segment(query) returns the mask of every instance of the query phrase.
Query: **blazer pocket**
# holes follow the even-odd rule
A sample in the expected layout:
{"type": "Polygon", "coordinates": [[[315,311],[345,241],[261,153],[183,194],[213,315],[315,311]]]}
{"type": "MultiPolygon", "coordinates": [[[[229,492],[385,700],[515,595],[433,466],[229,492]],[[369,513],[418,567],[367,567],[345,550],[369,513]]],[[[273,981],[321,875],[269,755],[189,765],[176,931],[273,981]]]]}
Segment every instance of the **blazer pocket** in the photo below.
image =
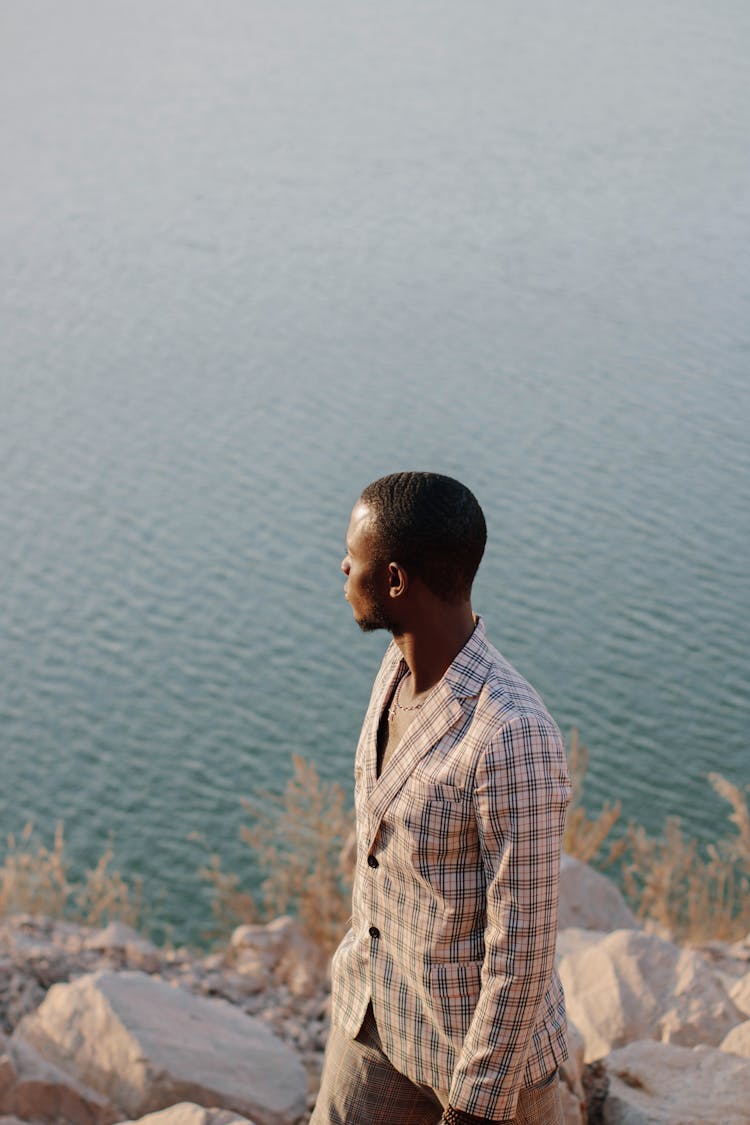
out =
{"type": "Polygon", "coordinates": [[[458,1047],[462,1044],[472,1019],[481,991],[482,962],[452,962],[454,963],[434,964],[428,970],[428,986],[433,1017],[444,1032],[458,1047]]]}
{"type": "Polygon", "coordinates": [[[458,890],[456,878],[456,864],[468,859],[473,846],[473,832],[474,817],[470,791],[460,787],[411,777],[390,810],[396,830],[407,834],[403,839],[412,863],[438,894],[454,896],[458,890]]]}
{"type": "Polygon", "coordinates": [[[407,782],[404,788],[404,793],[407,797],[423,801],[471,802],[471,792],[463,787],[412,776],[407,782]]]}

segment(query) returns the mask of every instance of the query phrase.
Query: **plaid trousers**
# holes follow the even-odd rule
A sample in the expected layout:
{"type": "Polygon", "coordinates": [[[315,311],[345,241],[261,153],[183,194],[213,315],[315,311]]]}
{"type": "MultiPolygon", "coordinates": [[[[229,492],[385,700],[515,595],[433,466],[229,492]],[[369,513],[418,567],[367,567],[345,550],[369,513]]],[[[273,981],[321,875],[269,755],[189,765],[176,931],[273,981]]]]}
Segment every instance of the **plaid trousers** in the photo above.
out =
{"type": "MultiPolygon", "coordinates": [[[[368,1006],[362,1027],[354,1040],[341,1030],[332,1026],[325,1059],[320,1091],[310,1125],[438,1125],[448,1100],[447,1094],[413,1082],[396,1070],[383,1051],[371,1005],[368,1006]]],[[[506,1121],[506,1125],[565,1125],[558,1079],[556,1070],[549,1080],[538,1086],[526,1088],[519,1095],[515,1117],[506,1121]]]]}

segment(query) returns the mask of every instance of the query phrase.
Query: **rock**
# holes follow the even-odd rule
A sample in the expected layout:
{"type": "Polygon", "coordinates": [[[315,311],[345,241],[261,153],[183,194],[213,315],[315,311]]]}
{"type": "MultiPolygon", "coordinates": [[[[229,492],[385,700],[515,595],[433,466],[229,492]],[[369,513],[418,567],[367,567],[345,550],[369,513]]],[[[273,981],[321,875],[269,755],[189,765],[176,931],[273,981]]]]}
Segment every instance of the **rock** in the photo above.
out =
{"type": "Polygon", "coordinates": [[[560,1083],[560,1093],[563,1112],[563,1125],[585,1125],[586,1121],[585,1111],[585,1102],[583,1102],[574,1094],[564,1082],[560,1083]]]}
{"type": "Polygon", "coordinates": [[[735,975],[740,976],[748,971],[750,960],[750,933],[744,938],[733,942],[729,942],[718,939],[712,939],[700,942],[695,947],[710,960],[720,963],[726,964],[735,971],[735,975]]]}
{"type": "MultiPolygon", "coordinates": [[[[734,1027],[722,1041],[720,1045],[720,1050],[728,1052],[750,1059],[750,1019],[734,1027]]],[[[748,1100],[750,1105],[750,1090],[748,1093],[748,1100]]]]}
{"type": "Polygon", "coordinates": [[[147,972],[155,972],[160,966],[162,959],[158,948],[129,926],[119,921],[113,921],[104,929],[97,931],[85,940],[83,948],[96,952],[117,953],[123,956],[132,967],[141,968],[147,972]]]}
{"type": "Polygon", "coordinates": [[[596,946],[600,940],[606,937],[606,931],[596,931],[579,928],[567,928],[559,931],[557,936],[556,951],[558,962],[564,957],[587,950],[596,946]]]}
{"type": "Polygon", "coordinates": [[[241,948],[236,957],[234,965],[235,970],[243,979],[245,988],[249,994],[262,992],[272,984],[272,976],[267,957],[253,949],[241,948]]]}
{"type": "Polygon", "coordinates": [[[640,1040],[614,1051],[604,1060],[610,1084],[603,1111],[603,1125],[747,1125],[750,1118],[750,1061],[707,1047],[691,1048],[640,1040]]]}
{"type": "Polygon", "coordinates": [[[199,997],[137,971],[103,971],[51,988],[40,1008],[22,1021],[11,1040],[31,1044],[47,1059],[110,1098],[124,1117],[134,1118],[184,1100],[227,1108],[254,1119],[258,1125],[288,1125],[305,1109],[306,1077],[298,1058],[263,1023],[224,1001],[199,997]]]}
{"type": "Polygon", "coordinates": [[[271,961],[278,955],[280,937],[277,931],[269,931],[268,925],[258,924],[244,924],[234,929],[230,939],[230,946],[234,949],[251,949],[256,952],[267,954],[271,961]]]}
{"type": "Polygon", "coordinates": [[[153,945],[145,939],[134,928],[119,920],[113,920],[106,927],[91,934],[85,941],[85,948],[103,950],[114,949],[126,949],[128,946],[142,944],[154,949],[153,945]]]}
{"type": "Polygon", "coordinates": [[[107,1098],[40,1056],[30,1045],[11,1040],[7,1052],[0,1061],[0,1112],[18,1115],[23,1118],[69,1125],[109,1125],[118,1120],[119,1115],[107,1098]]]}
{"type": "Polygon", "coordinates": [[[565,1125],[582,1125],[586,1122],[585,1110],[586,1100],[582,1082],[584,1067],[584,1038],[570,1019],[568,1025],[568,1037],[569,1057],[560,1067],[560,1086],[565,1125]]]}
{"type": "Polygon", "coordinates": [[[122,1123],[122,1125],[254,1125],[247,1118],[240,1116],[230,1110],[203,1107],[194,1103],[182,1102],[170,1107],[147,1115],[136,1122],[132,1121],[122,1123]]]}
{"type": "Polygon", "coordinates": [[[632,930],[619,930],[588,943],[584,947],[562,957],[559,966],[569,1015],[584,1037],[586,1062],[592,1061],[607,1054],[614,1048],[634,1040],[650,1038],[686,1046],[701,1044],[717,1045],[742,1017],[704,960],[693,951],[680,948],[655,936],[632,930]]]}
{"type": "Polygon", "coordinates": [[[29,962],[34,964],[48,962],[56,962],[64,956],[62,949],[56,945],[46,931],[38,932],[24,927],[10,932],[8,945],[10,952],[16,962],[29,962]]]}
{"type": "Polygon", "coordinates": [[[34,976],[26,976],[19,972],[13,972],[2,995],[3,1021],[9,1029],[14,1027],[22,1017],[39,1006],[45,996],[45,990],[34,976]]]}
{"type": "Polygon", "coordinates": [[[746,1016],[750,1017],[750,973],[747,973],[736,982],[730,989],[729,995],[736,1007],[746,1016]]]}
{"type": "Polygon", "coordinates": [[[282,916],[265,925],[242,925],[232,933],[231,946],[237,971],[247,978],[248,988],[255,987],[259,990],[267,986],[269,973],[275,982],[286,985],[294,997],[309,998],[318,991],[325,970],[319,947],[306,936],[298,921],[290,916],[282,916]]]}
{"type": "Polygon", "coordinates": [[[640,928],[636,919],[619,890],[612,881],[585,863],[565,853],[561,860],[560,882],[559,929],[578,927],[585,929],[609,932],[616,929],[640,928]]]}
{"type": "Polygon", "coordinates": [[[715,940],[700,943],[695,949],[708,961],[716,976],[721,982],[734,1004],[745,1017],[750,1017],[750,974],[748,962],[750,961],[750,948],[745,940],[733,943],[715,940]]]}

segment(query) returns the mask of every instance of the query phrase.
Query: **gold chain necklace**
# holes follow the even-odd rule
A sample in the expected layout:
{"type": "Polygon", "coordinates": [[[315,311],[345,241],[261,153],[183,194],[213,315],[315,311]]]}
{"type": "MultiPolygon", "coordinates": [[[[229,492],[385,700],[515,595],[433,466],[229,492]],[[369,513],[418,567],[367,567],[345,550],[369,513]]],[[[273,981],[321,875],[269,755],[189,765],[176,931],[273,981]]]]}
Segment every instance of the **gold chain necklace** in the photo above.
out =
{"type": "Polygon", "coordinates": [[[407,672],[399,681],[390,706],[388,714],[389,723],[395,720],[398,711],[409,712],[415,712],[423,708],[428,701],[438,685],[434,685],[423,701],[419,703],[411,705],[404,705],[399,702],[399,697],[404,680],[411,674],[407,672]]]}

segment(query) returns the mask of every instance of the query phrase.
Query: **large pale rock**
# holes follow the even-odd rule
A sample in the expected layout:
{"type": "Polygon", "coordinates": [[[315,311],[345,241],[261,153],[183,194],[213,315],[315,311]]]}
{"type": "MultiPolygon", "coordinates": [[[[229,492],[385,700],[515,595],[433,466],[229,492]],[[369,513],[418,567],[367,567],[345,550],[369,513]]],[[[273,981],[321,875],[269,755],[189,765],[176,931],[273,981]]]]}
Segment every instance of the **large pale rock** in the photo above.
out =
{"type": "Polygon", "coordinates": [[[750,1120],[750,1061],[707,1047],[691,1048],[640,1040],[614,1051],[605,1060],[610,1087],[603,1110],[603,1125],[747,1125],[750,1120]]]}
{"type": "Polygon", "coordinates": [[[0,1113],[13,1114],[29,1120],[77,1125],[112,1125],[120,1116],[107,1098],[42,1057],[28,1044],[11,1040],[6,1053],[0,1060],[0,1113]]]}
{"type": "Polygon", "coordinates": [[[572,1022],[568,1019],[568,1059],[560,1066],[560,1087],[565,1125],[583,1125],[586,1119],[585,1112],[585,1095],[583,1087],[584,1055],[585,1044],[581,1034],[572,1022]]]}
{"type": "Polygon", "coordinates": [[[707,960],[716,976],[721,982],[735,1005],[746,1018],[750,1018],[750,944],[745,940],[732,943],[716,940],[704,942],[694,948],[707,960]]]}
{"type": "Polygon", "coordinates": [[[607,932],[625,928],[639,928],[638,922],[614,883],[585,863],[569,855],[562,855],[560,874],[559,929],[574,927],[607,932]]]}
{"type": "MultiPolygon", "coordinates": [[[[747,1020],[733,1028],[723,1040],[720,1045],[721,1050],[735,1054],[750,1059],[750,1020],[747,1020]]],[[[750,1090],[747,1095],[750,1106],[750,1090]]]]}
{"type": "Polygon", "coordinates": [[[163,1110],[158,1111],[141,1118],[136,1122],[130,1121],[122,1125],[254,1125],[246,1118],[241,1116],[230,1110],[203,1107],[194,1103],[182,1102],[163,1110]]]}
{"type": "Polygon", "coordinates": [[[743,1019],[702,957],[690,950],[680,948],[656,936],[633,930],[619,930],[593,941],[560,959],[559,970],[565,991],[568,1013],[584,1037],[586,1062],[590,1062],[609,1053],[612,1049],[634,1040],[649,1038],[689,1046],[699,1044],[718,1045],[731,1028],[743,1019]]]}
{"type": "Polygon", "coordinates": [[[304,1110],[307,1086],[305,1073],[296,1055],[263,1024],[225,1001],[198,997],[138,971],[118,972],[103,971],[51,988],[38,1010],[23,1019],[13,1038],[33,1045],[44,1057],[110,1098],[124,1117],[135,1118],[184,1100],[232,1109],[255,1120],[258,1125],[288,1125],[304,1110]]]}
{"type": "Polygon", "coordinates": [[[558,962],[564,957],[593,948],[606,936],[606,931],[596,931],[577,928],[567,928],[558,931],[556,945],[556,954],[558,962]]]}
{"type": "Polygon", "coordinates": [[[750,973],[747,973],[733,984],[730,989],[730,997],[737,1008],[746,1016],[750,1017],[750,973]]]}

